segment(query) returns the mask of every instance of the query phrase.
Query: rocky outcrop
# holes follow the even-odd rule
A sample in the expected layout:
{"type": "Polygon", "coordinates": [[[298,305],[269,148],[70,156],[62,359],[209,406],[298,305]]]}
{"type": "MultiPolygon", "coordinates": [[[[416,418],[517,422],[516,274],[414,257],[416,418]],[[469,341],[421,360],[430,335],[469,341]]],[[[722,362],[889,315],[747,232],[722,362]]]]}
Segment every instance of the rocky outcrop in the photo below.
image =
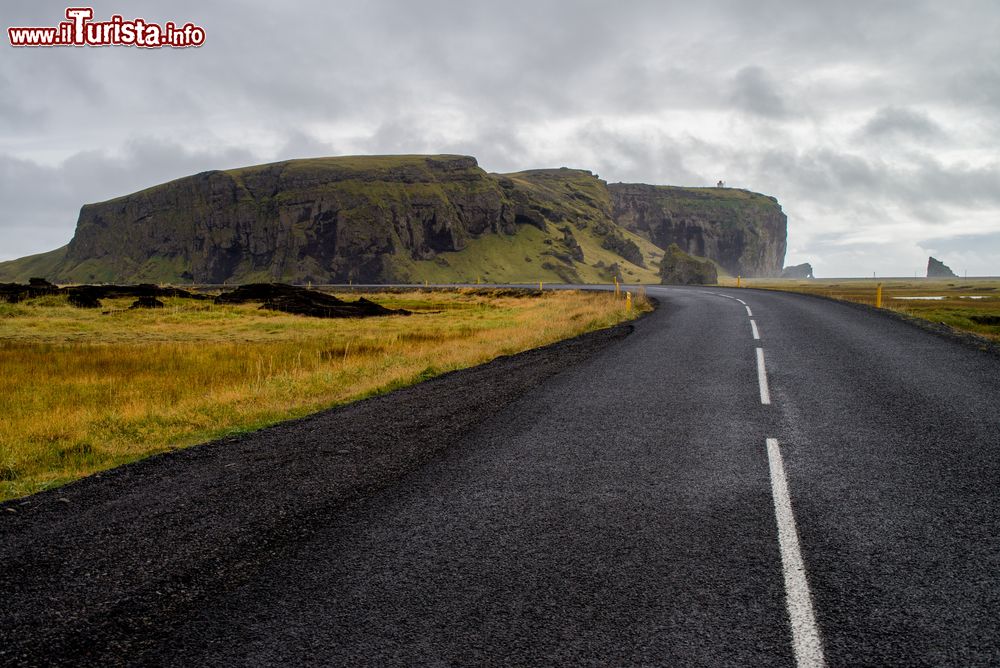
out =
{"type": "Polygon", "coordinates": [[[933,257],[929,257],[927,268],[927,278],[946,278],[957,277],[950,267],[933,257]]]}
{"type": "Polygon", "coordinates": [[[488,175],[471,156],[367,156],[297,160],[194,175],[115,199],[82,207],[73,241],[56,251],[0,264],[0,279],[24,280],[23,276],[43,276],[61,283],[139,282],[246,283],[338,283],[478,280],[479,268],[514,279],[531,279],[536,271],[543,280],[605,280],[606,268],[615,263],[628,280],[652,280],[658,251],[676,242],[687,253],[709,257],[734,274],[767,275],[779,273],[785,248],[785,218],[774,199],[732,189],[691,189],[606,183],[589,171],[563,168],[488,175]]]}
{"type": "Polygon", "coordinates": [[[602,243],[602,248],[613,251],[623,258],[641,267],[645,266],[641,251],[636,243],[630,239],[624,237],[618,233],[609,233],[602,243]]]}
{"type": "Polygon", "coordinates": [[[814,273],[810,263],[801,263],[803,264],[785,267],[782,271],[780,277],[788,279],[814,279],[814,273]]]}
{"type": "Polygon", "coordinates": [[[716,267],[708,260],[694,257],[686,253],[676,244],[671,244],[666,251],[660,267],[661,284],[668,285],[703,285],[714,284],[718,282],[718,275],[716,267]]]}
{"type": "Polygon", "coordinates": [[[584,262],[585,258],[583,250],[572,231],[569,227],[563,227],[559,229],[563,234],[563,242],[567,249],[571,260],[577,262],[584,262]]]}
{"type": "Polygon", "coordinates": [[[617,183],[608,186],[612,198],[614,222],[648,239],[664,250],[674,243],[691,255],[711,258],[732,275],[753,276],[776,276],[781,273],[786,249],[787,218],[774,198],[744,190],[724,188],[687,188],[617,183]]]}

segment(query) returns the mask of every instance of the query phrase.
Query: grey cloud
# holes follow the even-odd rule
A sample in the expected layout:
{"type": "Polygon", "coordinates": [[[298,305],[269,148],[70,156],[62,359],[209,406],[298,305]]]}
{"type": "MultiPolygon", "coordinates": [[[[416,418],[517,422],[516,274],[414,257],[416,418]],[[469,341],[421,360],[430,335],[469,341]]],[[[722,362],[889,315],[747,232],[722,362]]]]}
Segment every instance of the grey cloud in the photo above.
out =
{"type": "MultiPolygon", "coordinates": [[[[926,239],[919,242],[920,245],[932,250],[942,252],[963,252],[970,248],[974,248],[979,251],[1000,258],[1000,231],[996,232],[978,235],[961,235],[946,239],[926,239]]],[[[1000,275],[1000,266],[997,266],[995,275],[1000,275]]]]}
{"type": "Polygon", "coordinates": [[[50,166],[0,153],[0,236],[4,241],[0,257],[11,258],[52,249],[64,244],[71,238],[80,207],[86,203],[101,201],[142,189],[158,183],[206,170],[245,165],[256,161],[253,155],[241,149],[227,149],[220,151],[191,151],[179,145],[149,139],[129,141],[122,155],[112,155],[99,151],[85,151],[77,153],[56,166],[50,166]]]}
{"type": "Polygon", "coordinates": [[[737,108],[762,117],[778,119],[789,115],[789,110],[782,96],[777,89],[777,85],[770,76],[763,68],[756,66],[747,66],[739,70],[732,79],[731,103],[737,108]]]}
{"type": "MultiPolygon", "coordinates": [[[[458,152],[476,155],[485,168],[501,171],[563,164],[591,169],[610,180],[686,183],[727,182],[776,195],[791,215],[790,228],[815,233],[841,219],[861,226],[948,223],[967,214],[980,220],[999,210],[996,164],[960,163],[952,156],[983,156],[995,143],[1000,124],[1000,46],[994,31],[1000,8],[994,0],[818,3],[783,0],[629,1],[613,8],[598,0],[511,0],[503,4],[441,0],[308,0],[282,4],[259,0],[230,4],[138,0],[94,8],[100,17],[115,12],[157,20],[191,20],[206,26],[208,40],[202,49],[142,51],[128,48],[3,50],[0,73],[0,256],[15,256],[27,223],[40,229],[31,251],[50,248],[46,230],[71,228],[80,205],[197,171],[247,162],[350,152],[458,152]]],[[[67,5],[56,0],[8,0],[4,7],[9,24],[48,25],[58,21],[67,5]]]]}
{"type": "Polygon", "coordinates": [[[332,145],[317,138],[309,133],[298,130],[292,130],[286,140],[275,156],[275,160],[282,160],[298,158],[321,157],[343,153],[332,145]]]}
{"type": "Polygon", "coordinates": [[[945,137],[945,131],[927,114],[917,110],[890,106],[881,108],[862,127],[859,132],[862,138],[872,139],[909,137],[924,140],[937,140],[945,137]]]}
{"type": "Polygon", "coordinates": [[[858,194],[869,199],[879,191],[879,182],[872,177],[870,164],[855,156],[835,154],[827,150],[809,151],[797,151],[790,147],[773,149],[762,152],[756,159],[753,171],[767,179],[785,184],[785,190],[798,197],[811,195],[810,199],[819,203],[829,202],[842,205],[844,185],[862,188],[858,194]]]}
{"type": "Polygon", "coordinates": [[[54,169],[56,178],[72,186],[74,193],[82,196],[78,203],[99,201],[126,194],[166,181],[206,170],[231,168],[253,163],[256,159],[252,153],[238,148],[229,148],[218,151],[188,149],[178,144],[150,138],[134,138],[126,143],[122,155],[111,155],[98,151],[86,151],[75,154],[54,169]]]}
{"type": "Polygon", "coordinates": [[[531,154],[531,147],[520,138],[518,128],[502,123],[479,126],[471,136],[449,142],[444,140],[440,145],[443,152],[472,155],[478,158],[481,166],[489,171],[502,172],[520,171],[528,167],[524,161],[524,156],[531,154]]]}
{"type": "Polygon", "coordinates": [[[417,117],[408,115],[382,123],[372,134],[357,139],[357,143],[368,153],[442,153],[467,154],[475,156],[483,167],[495,171],[515,171],[526,168],[523,157],[530,154],[530,147],[526,146],[519,136],[519,129],[516,125],[493,119],[470,123],[464,132],[458,133],[447,127],[434,127],[417,117]]]}
{"type": "Polygon", "coordinates": [[[761,178],[777,178],[793,187],[796,196],[843,207],[857,207],[859,201],[880,201],[904,207],[917,212],[931,205],[949,205],[969,208],[1000,207],[1000,163],[974,167],[966,165],[945,165],[931,155],[917,153],[907,164],[890,163],[877,156],[827,150],[797,151],[787,149],[770,151],[762,155],[756,167],[761,178]]]}
{"type": "Polygon", "coordinates": [[[19,98],[7,77],[0,75],[0,119],[6,127],[20,131],[33,130],[42,125],[47,114],[46,110],[31,101],[19,98]]]}
{"type": "Polygon", "coordinates": [[[951,96],[954,100],[961,104],[974,105],[985,109],[996,117],[1000,117],[1000,67],[997,63],[1000,54],[995,54],[992,61],[980,62],[949,74],[946,81],[941,82],[943,87],[951,96]]]}
{"type": "Polygon", "coordinates": [[[931,157],[925,163],[905,174],[905,180],[901,179],[907,192],[916,198],[930,199],[940,202],[958,205],[1000,207],[1000,163],[974,167],[965,165],[946,166],[931,157]]]}
{"type": "Polygon", "coordinates": [[[587,151],[587,163],[577,164],[566,155],[566,166],[583,167],[601,174],[603,178],[613,181],[665,183],[691,185],[708,185],[710,177],[698,174],[687,165],[684,156],[689,153],[688,142],[676,139],[667,133],[647,134],[635,134],[616,130],[601,122],[593,122],[578,130],[571,138],[571,144],[587,151]]]}

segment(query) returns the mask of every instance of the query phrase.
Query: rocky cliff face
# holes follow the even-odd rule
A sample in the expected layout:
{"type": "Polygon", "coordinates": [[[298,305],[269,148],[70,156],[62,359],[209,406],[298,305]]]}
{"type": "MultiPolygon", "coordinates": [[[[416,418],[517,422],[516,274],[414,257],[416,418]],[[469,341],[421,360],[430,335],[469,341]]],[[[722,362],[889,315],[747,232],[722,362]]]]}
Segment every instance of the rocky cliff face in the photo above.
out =
{"type": "Polygon", "coordinates": [[[774,199],[741,191],[722,189],[689,189],[619,184],[610,186],[588,171],[563,168],[488,175],[471,156],[438,156],[367,156],[298,160],[194,175],[109,201],[83,206],[72,242],[57,251],[0,264],[0,279],[18,280],[24,272],[62,282],[282,282],[307,283],[462,281],[521,281],[608,282],[616,275],[633,282],[656,280],[662,250],[675,242],[688,253],[711,258],[736,275],[768,275],[780,271],[785,245],[785,219],[774,199]]]}
{"type": "Polygon", "coordinates": [[[743,190],[723,188],[687,188],[618,183],[609,185],[615,223],[647,238],[662,249],[675,243],[688,254],[713,259],[732,275],[753,276],[776,276],[781,273],[786,249],[787,218],[774,198],[743,190]]]}
{"type": "Polygon", "coordinates": [[[106,202],[84,206],[61,269],[76,276],[95,266],[94,279],[162,274],[163,266],[175,267],[182,278],[205,283],[252,279],[330,282],[375,282],[392,279],[389,257],[402,252],[417,260],[433,257],[437,252],[462,250],[470,237],[488,232],[515,232],[515,213],[498,183],[479,168],[474,158],[455,156],[420,157],[416,156],[300,160],[227,171],[206,172],[106,202]]]}

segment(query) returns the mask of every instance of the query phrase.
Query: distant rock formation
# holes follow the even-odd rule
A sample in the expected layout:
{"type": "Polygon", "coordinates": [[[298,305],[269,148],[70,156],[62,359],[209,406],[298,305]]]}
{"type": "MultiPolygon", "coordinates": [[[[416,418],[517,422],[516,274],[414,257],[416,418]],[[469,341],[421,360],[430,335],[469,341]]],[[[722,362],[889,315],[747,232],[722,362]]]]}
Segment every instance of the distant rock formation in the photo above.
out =
{"type": "Polygon", "coordinates": [[[781,278],[796,279],[813,279],[814,277],[813,269],[809,262],[797,265],[785,267],[781,273],[781,278]]]}
{"type": "Polygon", "coordinates": [[[608,186],[612,199],[612,215],[617,224],[648,239],[664,250],[674,243],[691,255],[712,259],[733,276],[778,276],[783,266],[786,249],[787,218],[775,198],[744,190],[727,188],[686,188],[671,186],[615,183],[608,186]]]}
{"type": "Polygon", "coordinates": [[[711,261],[694,257],[686,253],[676,244],[671,244],[668,248],[662,261],[660,270],[661,284],[668,285],[701,285],[714,284],[718,282],[718,275],[716,267],[711,261]]]}
{"type": "Polygon", "coordinates": [[[927,278],[945,278],[958,277],[947,265],[933,257],[929,257],[927,268],[927,278]]]}

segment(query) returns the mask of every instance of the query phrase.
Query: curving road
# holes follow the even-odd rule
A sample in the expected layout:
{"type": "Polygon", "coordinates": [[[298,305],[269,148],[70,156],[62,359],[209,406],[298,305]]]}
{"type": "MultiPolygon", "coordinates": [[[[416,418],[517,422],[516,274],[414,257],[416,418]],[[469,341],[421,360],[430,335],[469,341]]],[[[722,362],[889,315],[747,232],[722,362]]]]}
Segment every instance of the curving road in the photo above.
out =
{"type": "Polygon", "coordinates": [[[520,356],[225,444],[193,449],[38,497],[25,506],[7,503],[0,514],[0,588],[0,662],[12,664],[70,663],[200,665],[968,665],[1000,663],[1000,359],[868,310],[805,296],[749,290],[651,288],[661,306],[623,338],[612,333],[520,356]]]}

